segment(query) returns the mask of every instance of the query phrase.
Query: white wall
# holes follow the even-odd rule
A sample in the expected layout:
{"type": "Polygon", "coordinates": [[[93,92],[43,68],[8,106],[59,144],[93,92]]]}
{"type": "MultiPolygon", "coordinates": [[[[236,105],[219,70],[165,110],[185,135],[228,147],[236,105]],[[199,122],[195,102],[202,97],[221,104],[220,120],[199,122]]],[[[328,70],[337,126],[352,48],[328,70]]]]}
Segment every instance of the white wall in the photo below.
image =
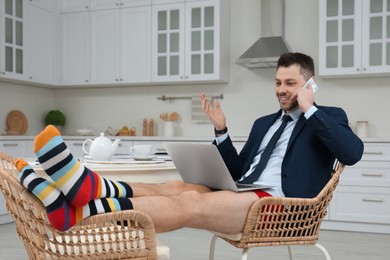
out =
{"type": "Polygon", "coordinates": [[[47,89],[29,86],[25,86],[9,83],[0,82],[0,134],[6,133],[7,126],[6,121],[8,113],[13,110],[19,110],[24,113],[28,121],[28,129],[26,134],[30,135],[38,133],[38,130],[42,129],[45,114],[53,107],[54,95],[54,91],[47,89]]]}
{"type": "MultiPolygon", "coordinates": [[[[177,133],[185,136],[213,136],[212,125],[196,125],[191,122],[191,100],[179,100],[172,103],[156,100],[160,95],[175,96],[190,96],[197,95],[202,91],[213,95],[223,93],[225,98],[221,102],[228,119],[228,124],[231,134],[235,136],[247,135],[254,119],[262,115],[276,111],[278,106],[274,93],[274,78],[275,68],[250,70],[239,66],[234,63],[234,59],[240,56],[260,35],[260,0],[231,0],[231,59],[230,80],[228,84],[213,84],[162,86],[142,86],[136,87],[47,90],[31,87],[21,87],[11,93],[7,93],[8,88],[1,85],[1,106],[2,116],[6,116],[5,111],[10,110],[12,104],[4,105],[4,101],[9,102],[10,98],[23,101],[16,104],[26,110],[30,121],[37,120],[42,117],[42,112],[50,107],[62,109],[67,116],[68,122],[64,130],[69,133],[74,133],[75,128],[90,127],[97,132],[105,130],[109,126],[119,128],[123,125],[136,126],[138,135],[142,135],[142,118],[153,118],[160,124],[159,113],[177,111],[182,116],[178,126],[177,133]],[[26,100],[34,99],[37,104],[27,105],[26,100]],[[54,92],[54,98],[48,102],[44,101],[51,97],[54,92]],[[3,92],[8,94],[3,98],[3,92]]],[[[357,120],[369,120],[370,128],[369,136],[388,137],[390,132],[390,121],[386,112],[386,102],[390,92],[388,77],[377,78],[325,79],[318,78],[317,82],[320,88],[317,94],[317,103],[323,105],[341,106],[345,109],[353,127],[357,120]]],[[[305,52],[313,57],[318,65],[318,1],[306,0],[286,1],[286,38],[293,51],[305,52]]],[[[30,123],[29,133],[37,133],[42,127],[38,122],[30,123]]]]}

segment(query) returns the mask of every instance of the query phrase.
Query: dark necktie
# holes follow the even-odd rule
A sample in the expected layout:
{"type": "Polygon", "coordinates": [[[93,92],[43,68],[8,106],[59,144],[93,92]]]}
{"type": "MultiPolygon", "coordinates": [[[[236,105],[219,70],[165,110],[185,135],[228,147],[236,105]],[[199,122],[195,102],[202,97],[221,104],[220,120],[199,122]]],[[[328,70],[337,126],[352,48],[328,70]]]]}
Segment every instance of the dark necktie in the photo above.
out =
{"type": "Polygon", "coordinates": [[[280,126],[274,134],[267,145],[262,154],[260,160],[255,169],[252,173],[243,180],[239,182],[241,183],[250,184],[258,180],[259,177],[262,172],[265,168],[268,162],[277,142],[281,135],[287,125],[288,122],[292,120],[292,118],[288,115],[284,115],[282,120],[282,124],[280,126]]]}

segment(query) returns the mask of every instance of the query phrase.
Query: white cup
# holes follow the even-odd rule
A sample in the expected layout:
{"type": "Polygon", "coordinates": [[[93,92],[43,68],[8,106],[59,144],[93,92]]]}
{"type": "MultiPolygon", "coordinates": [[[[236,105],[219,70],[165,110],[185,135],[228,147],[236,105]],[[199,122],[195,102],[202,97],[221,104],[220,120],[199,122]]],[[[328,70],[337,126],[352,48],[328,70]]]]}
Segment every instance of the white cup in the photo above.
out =
{"type": "Polygon", "coordinates": [[[133,156],[150,156],[152,152],[152,145],[135,145],[132,147],[130,147],[130,155],[133,156]]]}

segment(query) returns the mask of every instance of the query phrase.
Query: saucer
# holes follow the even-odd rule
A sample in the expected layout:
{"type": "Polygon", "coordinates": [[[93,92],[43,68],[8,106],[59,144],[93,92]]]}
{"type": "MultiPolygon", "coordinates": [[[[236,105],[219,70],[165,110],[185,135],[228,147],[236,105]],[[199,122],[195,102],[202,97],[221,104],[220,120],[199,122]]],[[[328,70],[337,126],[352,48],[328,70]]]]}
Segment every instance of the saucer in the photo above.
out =
{"type": "Polygon", "coordinates": [[[133,160],[142,161],[148,161],[152,160],[156,158],[156,156],[131,156],[129,157],[135,159],[133,160]]]}

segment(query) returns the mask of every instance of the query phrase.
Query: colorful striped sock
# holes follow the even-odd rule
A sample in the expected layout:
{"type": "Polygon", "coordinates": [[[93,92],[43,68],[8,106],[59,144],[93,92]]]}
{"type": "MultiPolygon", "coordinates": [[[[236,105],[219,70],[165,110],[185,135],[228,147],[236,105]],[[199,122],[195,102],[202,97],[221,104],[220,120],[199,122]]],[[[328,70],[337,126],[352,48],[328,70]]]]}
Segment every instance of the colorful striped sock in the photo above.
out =
{"type": "Polygon", "coordinates": [[[60,231],[66,231],[83,219],[89,216],[107,212],[111,212],[130,209],[134,209],[131,202],[128,198],[104,198],[91,201],[86,205],[78,208],[69,203],[60,189],[56,187],[55,183],[51,181],[38,176],[28,164],[28,163],[21,159],[18,159],[14,162],[20,174],[20,181],[22,185],[35,195],[45,206],[49,222],[56,229],[60,231]]]}
{"type": "Polygon", "coordinates": [[[86,167],[74,156],[70,152],[63,140],[59,131],[54,126],[49,125],[35,138],[34,145],[34,151],[42,167],[45,171],[61,190],[65,195],[68,201],[76,207],[82,207],[92,200],[100,198],[125,198],[132,197],[132,188],[126,183],[107,180],[86,167]]]}

